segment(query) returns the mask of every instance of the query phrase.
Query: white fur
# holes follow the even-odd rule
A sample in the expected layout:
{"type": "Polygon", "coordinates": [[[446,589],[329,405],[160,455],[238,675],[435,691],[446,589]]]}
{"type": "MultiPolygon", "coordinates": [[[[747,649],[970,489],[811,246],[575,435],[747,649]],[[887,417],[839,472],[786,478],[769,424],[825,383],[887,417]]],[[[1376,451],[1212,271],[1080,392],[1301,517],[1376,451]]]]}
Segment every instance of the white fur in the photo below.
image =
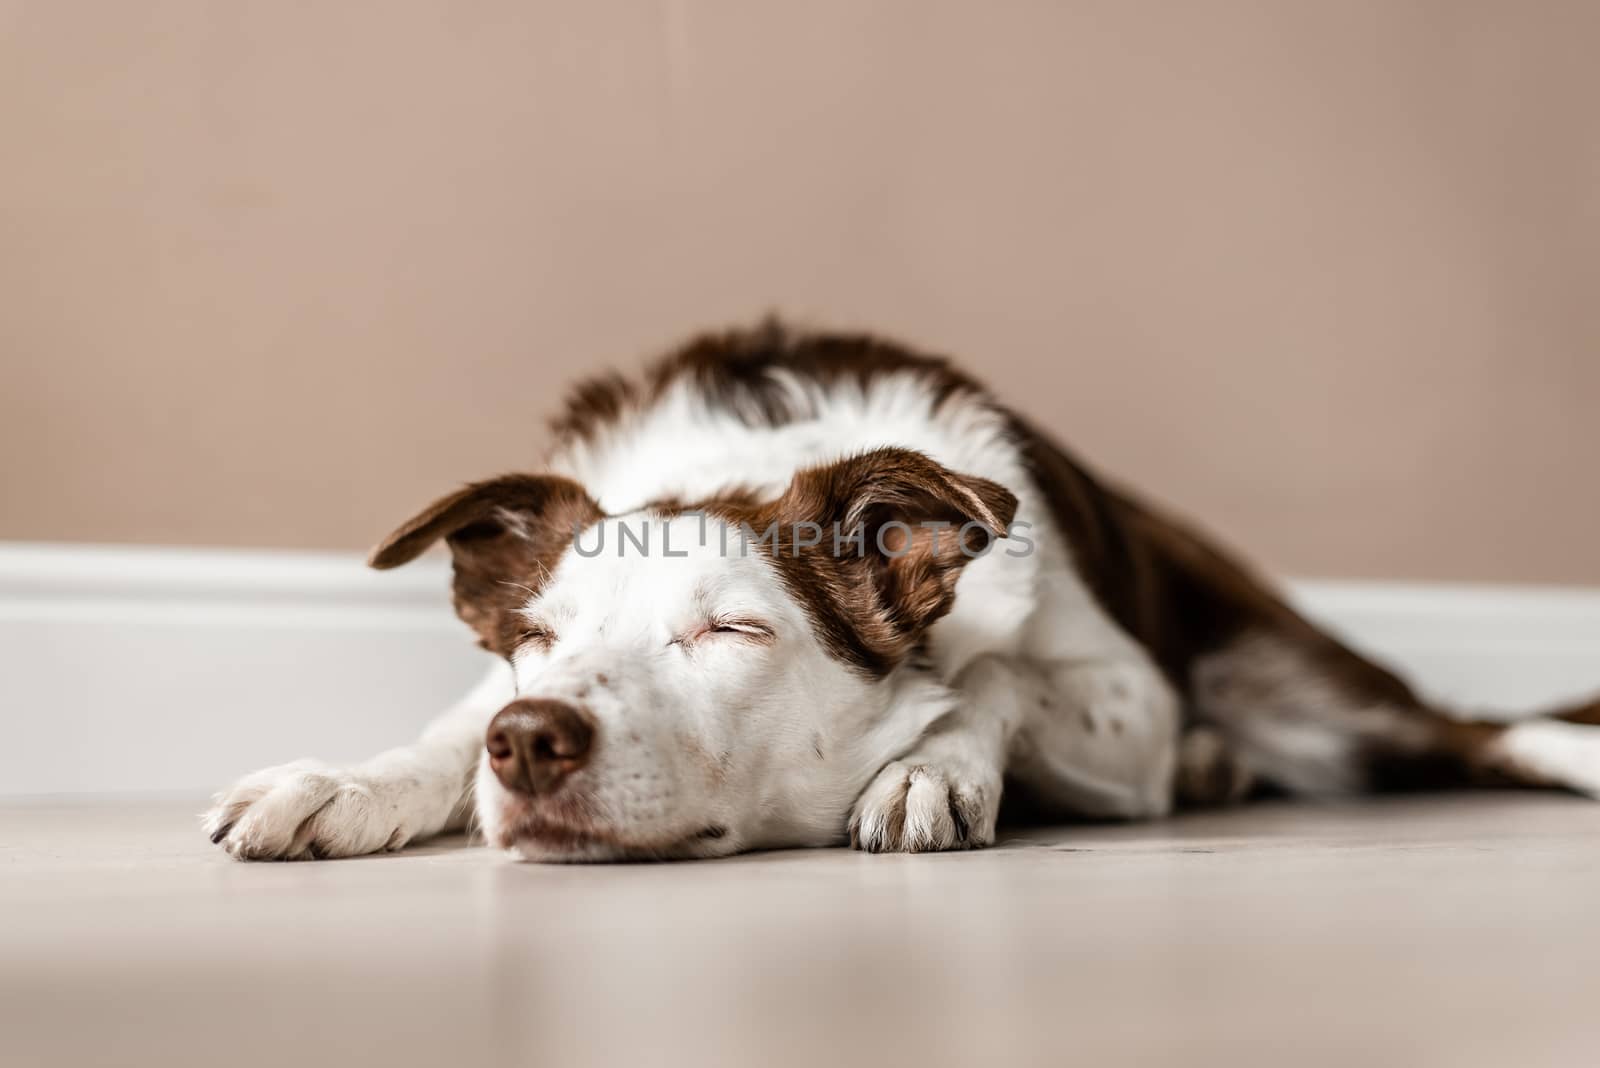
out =
{"type": "Polygon", "coordinates": [[[775,429],[745,423],[708,405],[682,382],[649,407],[551,461],[550,469],[580,481],[611,517],[578,540],[589,551],[605,533],[606,550],[589,558],[570,548],[524,611],[558,636],[549,649],[528,645],[514,656],[515,694],[583,703],[597,723],[595,754],[571,784],[587,824],[604,830],[592,840],[550,843],[528,829],[536,822],[572,818],[567,802],[512,796],[481,760],[484,726],[510,694],[502,682],[484,686],[415,744],[343,772],[300,765],[257,773],[221,796],[206,823],[240,857],[346,854],[389,848],[450,826],[474,792],[479,825],[490,842],[532,859],[590,859],[634,855],[706,856],[751,848],[832,844],[852,833],[863,848],[920,851],[992,842],[1003,776],[1010,764],[1042,792],[1095,815],[1149,815],[1167,811],[1176,750],[1177,698],[1142,649],[1107,619],[1079,578],[997,410],[961,394],[936,409],[926,380],[906,373],[879,378],[868,388],[784,380],[795,408],[814,415],[775,429]],[[919,450],[957,472],[992,479],[1018,495],[1017,523],[1034,550],[1005,539],[962,572],[953,609],[929,631],[927,667],[905,666],[881,680],[868,679],[829,654],[768,558],[727,553],[693,515],[666,522],[639,510],[651,499],[706,497],[733,485],[780,493],[797,470],[884,444],[919,450]],[[771,643],[723,633],[685,641],[708,616],[758,617],[774,630],[771,643]],[[650,553],[616,551],[622,524],[653,539],[650,553]]]}

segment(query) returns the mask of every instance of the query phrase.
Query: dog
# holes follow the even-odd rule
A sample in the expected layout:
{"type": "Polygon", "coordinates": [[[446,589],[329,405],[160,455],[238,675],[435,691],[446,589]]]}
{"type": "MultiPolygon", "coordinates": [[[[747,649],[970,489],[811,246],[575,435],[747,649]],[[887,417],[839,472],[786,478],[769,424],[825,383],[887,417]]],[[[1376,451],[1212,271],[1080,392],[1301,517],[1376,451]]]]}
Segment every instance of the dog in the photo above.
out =
{"type": "Polygon", "coordinates": [[[1162,817],[1175,807],[1229,804],[1264,791],[1311,796],[1472,785],[1556,787],[1600,795],[1600,702],[1507,723],[1475,721],[1425,703],[1407,684],[1302,617],[1262,580],[1203,535],[1095,474],[951,363],[872,336],[799,330],[771,321],[689,340],[635,381],[611,374],[579,385],[552,426],[554,447],[542,471],[477,481],[437,501],[386,537],[368,561],[381,570],[405,564],[442,539],[452,555],[455,610],[497,660],[487,679],[410,744],[347,768],[305,761],[257,772],[217,796],[203,823],[212,840],[240,860],[327,858],[382,852],[473,823],[488,843],[529,861],[715,858],[745,850],[849,844],[867,852],[929,852],[993,844],[1003,795],[1045,815],[1128,820],[1162,817]]]}

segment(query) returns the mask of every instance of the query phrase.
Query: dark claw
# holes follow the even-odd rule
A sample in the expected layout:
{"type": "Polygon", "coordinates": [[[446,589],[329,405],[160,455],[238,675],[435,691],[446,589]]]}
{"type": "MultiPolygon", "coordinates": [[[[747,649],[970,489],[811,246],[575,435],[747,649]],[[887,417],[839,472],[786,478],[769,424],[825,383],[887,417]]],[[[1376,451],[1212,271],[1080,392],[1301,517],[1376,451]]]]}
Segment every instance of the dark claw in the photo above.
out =
{"type": "Polygon", "coordinates": [[[963,814],[958,806],[952,805],[950,810],[955,825],[957,841],[965,843],[968,839],[969,826],[963,814]]]}
{"type": "Polygon", "coordinates": [[[220,827],[216,832],[212,834],[210,839],[213,844],[220,844],[232,829],[233,823],[228,823],[220,827]]]}

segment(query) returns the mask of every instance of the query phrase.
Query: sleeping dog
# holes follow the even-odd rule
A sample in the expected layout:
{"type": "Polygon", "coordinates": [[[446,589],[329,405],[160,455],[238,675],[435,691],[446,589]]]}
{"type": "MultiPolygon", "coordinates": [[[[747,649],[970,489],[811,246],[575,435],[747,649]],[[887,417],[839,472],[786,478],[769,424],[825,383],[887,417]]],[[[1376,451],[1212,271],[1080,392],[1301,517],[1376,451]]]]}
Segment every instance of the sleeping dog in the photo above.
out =
{"type": "Polygon", "coordinates": [[[1120,820],[1160,817],[1177,805],[1227,804],[1262,790],[1328,796],[1380,789],[1506,784],[1600,790],[1600,702],[1510,724],[1468,721],[1426,704],[1401,680],[1302,618],[1272,588],[1195,530],[1096,475],[950,363],[870,336],[804,332],[771,323],[691,340],[635,381],[612,375],[579,385],[552,426],[554,447],[542,470],[479,481],[437,501],[386,538],[370,556],[374,568],[401,566],[442,539],[453,557],[455,609],[497,659],[489,678],[411,743],[349,768],[307,761],[257,772],[218,796],[204,823],[211,838],[238,859],[339,857],[383,851],[472,823],[489,843],[525,859],[558,861],[713,857],[751,849],[845,844],[870,852],[968,849],[993,843],[1003,793],[1045,813],[1120,820]]]}

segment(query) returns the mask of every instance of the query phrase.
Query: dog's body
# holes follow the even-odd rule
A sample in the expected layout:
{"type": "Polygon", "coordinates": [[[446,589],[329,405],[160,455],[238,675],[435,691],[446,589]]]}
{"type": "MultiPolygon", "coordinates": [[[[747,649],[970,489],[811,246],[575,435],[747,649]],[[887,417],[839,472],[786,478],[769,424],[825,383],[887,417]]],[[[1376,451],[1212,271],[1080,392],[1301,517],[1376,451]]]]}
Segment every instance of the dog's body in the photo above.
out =
{"type": "Polygon", "coordinates": [[[374,553],[374,566],[400,565],[444,537],[455,555],[457,610],[504,664],[416,743],[346,770],[306,762],[256,773],[220,797],[206,820],[213,838],[242,859],[350,855],[388,849],[466,823],[472,811],[490,842],[540,860],[715,856],[746,849],[851,842],[867,850],[933,851],[992,842],[1003,787],[1047,812],[1118,819],[1160,816],[1174,805],[1232,802],[1261,786],[1307,795],[1480,783],[1552,785],[1600,794],[1600,705],[1508,725],[1459,721],[1426,706],[1400,681],[1302,619],[1262,583],[1195,534],[1093,478],[1069,456],[948,365],[868,337],[795,333],[773,325],[703,338],[672,354],[639,384],[607,378],[580,387],[559,421],[547,473],[473,484],[413,519],[374,553]]]}

